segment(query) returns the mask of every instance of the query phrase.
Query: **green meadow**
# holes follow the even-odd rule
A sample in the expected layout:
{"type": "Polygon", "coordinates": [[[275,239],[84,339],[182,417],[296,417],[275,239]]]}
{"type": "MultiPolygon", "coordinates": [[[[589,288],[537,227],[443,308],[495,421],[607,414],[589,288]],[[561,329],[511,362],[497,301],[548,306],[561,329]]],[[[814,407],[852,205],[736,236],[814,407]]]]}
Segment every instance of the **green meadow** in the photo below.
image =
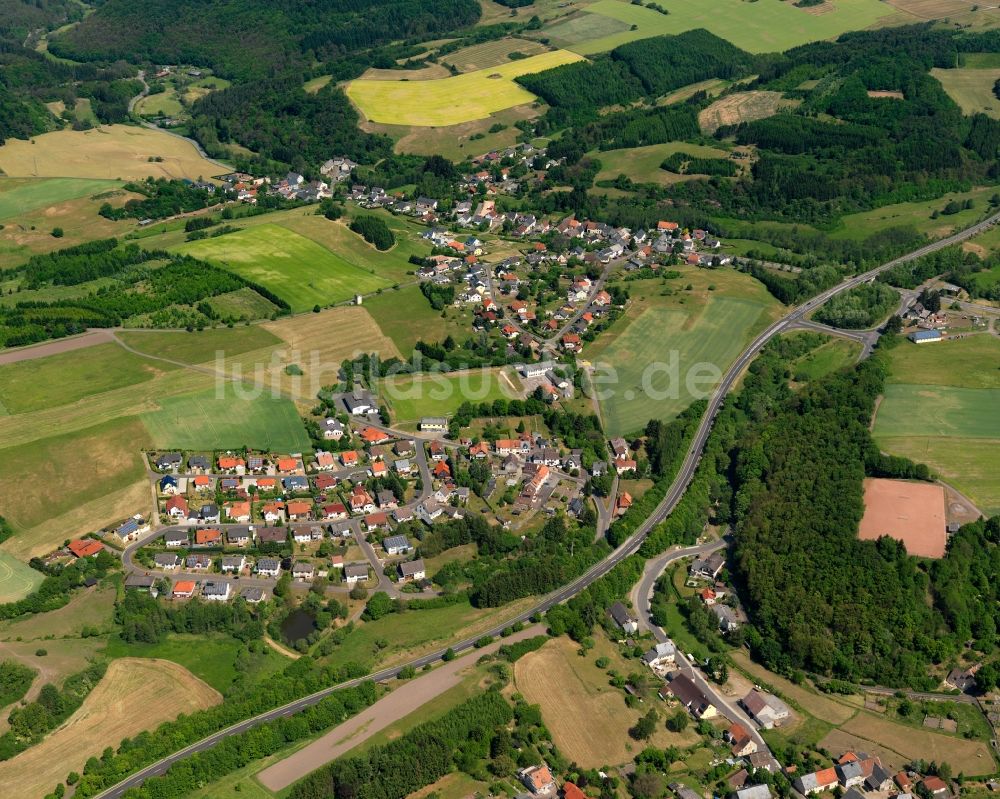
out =
{"type": "Polygon", "coordinates": [[[463,402],[491,402],[496,399],[519,397],[520,388],[517,378],[502,374],[500,370],[472,370],[454,375],[400,376],[383,380],[380,384],[380,396],[388,402],[395,422],[417,421],[424,416],[447,416],[455,412],[463,402]]]}
{"type": "Polygon", "coordinates": [[[119,181],[77,178],[0,178],[0,220],[18,216],[30,211],[55,205],[70,200],[114,189],[121,185],[119,181]]]}
{"type": "Polygon", "coordinates": [[[192,394],[162,399],[159,410],[144,413],[141,417],[156,447],[194,450],[235,449],[244,447],[285,452],[299,452],[310,450],[310,441],[296,407],[290,400],[273,398],[268,395],[254,398],[244,398],[241,391],[232,384],[226,384],[221,396],[213,389],[192,394]]]}
{"type": "Polygon", "coordinates": [[[226,235],[184,244],[178,247],[179,251],[218,265],[263,286],[288,302],[295,312],[308,311],[316,305],[324,306],[348,300],[356,294],[367,294],[392,284],[388,280],[356,266],[312,240],[279,225],[264,224],[226,235]]]}
{"type": "Polygon", "coordinates": [[[604,373],[601,365],[611,365],[618,379],[603,388],[611,394],[601,404],[606,430],[612,437],[640,430],[650,418],[671,419],[701,395],[699,388],[711,390],[718,381],[712,379],[689,386],[687,376],[704,363],[720,375],[738,355],[745,339],[761,314],[762,306],[754,301],[731,298],[715,298],[700,312],[689,313],[682,310],[652,307],[642,312],[612,344],[593,359],[599,376],[604,373]],[[676,363],[676,373],[667,370],[676,363]]]}
{"type": "Polygon", "coordinates": [[[677,34],[701,27],[750,52],[758,53],[783,51],[808,42],[834,38],[845,32],[869,27],[884,17],[897,13],[895,8],[878,0],[831,0],[835,10],[831,13],[813,14],[788,2],[765,0],[751,3],[740,0],[661,0],[660,4],[670,12],[667,16],[647,7],[615,0],[600,0],[586,8],[587,12],[611,18],[636,28],[569,45],[570,49],[585,55],[602,52],[629,41],[667,34],[677,34]]]}

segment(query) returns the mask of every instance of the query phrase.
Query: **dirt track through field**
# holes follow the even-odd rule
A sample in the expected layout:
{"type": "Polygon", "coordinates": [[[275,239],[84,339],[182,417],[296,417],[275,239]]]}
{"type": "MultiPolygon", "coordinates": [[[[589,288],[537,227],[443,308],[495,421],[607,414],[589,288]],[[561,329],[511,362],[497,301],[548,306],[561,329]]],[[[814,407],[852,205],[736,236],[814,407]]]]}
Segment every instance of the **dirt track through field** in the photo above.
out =
{"type": "Polygon", "coordinates": [[[493,653],[502,645],[543,634],[545,630],[542,625],[536,625],[486,647],[475,650],[407,683],[404,689],[398,688],[368,708],[297,752],[260,772],[258,779],[270,791],[280,791],[316,769],[336,759],[395,722],[407,716],[461,682],[462,672],[484,655],[493,653]]]}
{"type": "Polygon", "coordinates": [[[106,343],[115,343],[114,335],[110,330],[103,329],[90,331],[77,337],[56,340],[0,353],[0,365],[4,365],[29,360],[46,357],[106,343]]]}

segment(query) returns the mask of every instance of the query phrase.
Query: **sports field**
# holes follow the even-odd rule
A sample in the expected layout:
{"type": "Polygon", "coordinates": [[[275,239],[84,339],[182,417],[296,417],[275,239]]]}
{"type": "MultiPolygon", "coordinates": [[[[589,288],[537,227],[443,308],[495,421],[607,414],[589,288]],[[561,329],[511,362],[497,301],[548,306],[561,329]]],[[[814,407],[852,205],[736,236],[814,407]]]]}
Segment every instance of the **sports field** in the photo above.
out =
{"type": "Polygon", "coordinates": [[[606,431],[612,436],[627,434],[642,429],[650,418],[671,419],[696,399],[706,396],[713,390],[722,374],[737,357],[766,306],[756,300],[731,297],[712,297],[703,308],[686,310],[681,307],[650,307],[641,312],[609,346],[598,353],[584,353],[595,365],[597,376],[597,390],[604,395],[601,406],[606,431]]]}
{"type": "Polygon", "coordinates": [[[111,125],[84,131],[62,130],[38,135],[29,140],[9,139],[0,149],[0,170],[12,177],[67,177],[124,180],[155,177],[199,179],[217,175],[227,170],[200,156],[192,143],[161,131],[122,125],[111,125]],[[155,157],[163,158],[158,162],[150,161],[155,157]]]}
{"type": "Polygon", "coordinates": [[[380,396],[388,400],[394,422],[414,422],[425,416],[447,416],[455,412],[463,402],[490,402],[496,399],[521,397],[521,388],[519,379],[507,370],[490,369],[486,370],[472,370],[452,375],[402,376],[384,379],[380,384],[380,396]]]}
{"type": "Polygon", "coordinates": [[[885,534],[904,543],[908,553],[919,557],[934,558],[944,557],[946,545],[946,530],[944,489],[941,485],[885,479],[866,479],[864,483],[864,498],[865,512],[860,524],[859,538],[863,540],[875,540],[885,534]]]}
{"type": "Polygon", "coordinates": [[[112,661],[105,675],[69,720],[41,742],[10,760],[0,763],[0,784],[17,785],[17,795],[26,799],[39,799],[64,779],[69,771],[82,772],[88,757],[100,755],[105,746],[117,747],[121,740],[145,730],[152,730],[164,721],[218,704],[222,700],[220,695],[181,666],[167,661],[125,658],[112,661]]]}
{"type": "Polygon", "coordinates": [[[11,218],[39,208],[45,208],[65,201],[106,191],[118,187],[119,183],[112,181],[93,179],[63,178],[34,179],[28,178],[0,178],[0,220],[11,218]]]}
{"type": "MultiPolygon", "coordinates": [[[[540,706],[544,722],[552,734],[553,740],[565,756],[586,769],[630,762],[633,756],[628,730],[646,710],[645,705],[632,709],[624,705],[622,692],[609,684],[608,672],[593,663],[599,655],[612,659],[613,667],[624,673],[630,666],[604,638],[600,640],[599,646],[582,657],[578,653],[579,647],[566,637],[549,640],[542,648],[519,659],[514,666],[515,687],[529,702],[540,706]]],[[[682,733],[668,733],[662,721],[649,744],[660,748],[691,745],[699,736],[690,728],[682,733]]]]}
{"type": "Polygon", "coordinates": [[[581,60],[581,56],[566,50],[558,50],[544,53],[505,64],[438,80],[413,81],[391,80],[354,80],[347,87],[347,94],[369,121],[397,125],[432,126],[447,126],[484,118],[497,111],[534,101],[535,96],[514,82],[513,78],[581,60]]]}
{"type": "Polygon", "coordinates": [[[993,94],[993,86],[1000,77],[1000,68],[987,69],[969,68],[939,69],[931,69],[932,76],[939,80],[948,94],[960,107],[966,115],[982,113],[995,118],[1000,117],[1000,100],[993,94]]]}
{"type": "Polygon", "coordinates": [[[569,46],[574,51],[587,55],[611,49],[628,41],[666,34],[677,34],[697,28],[704,28],[743,49],[756,53],[783,51],[808,42],[833,38],[847,31],[864,29],[897,12],[892,7],[877,0],[829,0],[834,8],[828,13],[814,14],[789,2],[769,2],[748,3],[741,0],[660,0],[670,15],[664,15],[654,10],[618,0],[600,0],[586,8],[587,12],[609,17],[636,28],[569,46]]]}
{"type": "Polygon", "coordinates": [[[43,575],[5,552],[0,551],[0,604],[14,602],[26,596],[36,589],[43,579],[43,575]]]}
{"type": "Polygon", "coordinates": [[[176,248],[181,252],[206,260],[262,285],[287,301],[295,312],[310,310],[316,305],[324,306],[346,300],[359,293],[366,294],[390,285],[390,281],[357,267],[314,241],[278,225],[264,224],[223,236],[184,244],[176,248]]]}
{"type": "Polygon", "coordinates": [[[215,389],[190,395],[167,398],[161,401],[159,410],[144,413],[141,418],[155,446],[163,448],[196,450],[235,449],[245,446],[282,452],[299,452],[310,449],[310,441],[294,404],[286,399],[272,399],[269,393],[259,398],[245,399],[233,384],[227,384],[223,397],[217,397],[215,389]]]}
{"type": "Polygon", "coordinates": [[[876,441],[883,450],[925,463],[937,474],[971,499],[983,513],[1000,512],[1000,417],[996,410],[1000,405],[1000,340],[986,333],[922,346],[903,342],[891,351],[891,376],[876,415],[873,431],[876,441]]]}

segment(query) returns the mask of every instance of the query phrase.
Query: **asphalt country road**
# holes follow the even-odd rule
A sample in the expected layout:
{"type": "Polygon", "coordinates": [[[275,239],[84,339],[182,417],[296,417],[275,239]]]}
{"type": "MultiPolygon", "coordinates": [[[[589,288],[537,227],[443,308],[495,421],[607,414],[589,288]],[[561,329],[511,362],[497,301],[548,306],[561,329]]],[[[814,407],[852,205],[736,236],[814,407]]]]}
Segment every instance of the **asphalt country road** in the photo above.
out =
{"type": "MultiPolygon", "coordinates": [[[[499,635],[502,629],[517,621],[525,622],[534,615],[572,598],[624,560],[637,552],[648,535],[677,505],[693,478],[715,419],[725,399],[745,369],[767,343],[833,297],[876,278],[879,274],[891,268],[971,238],[1000,222],[999,212],[964,230],[924,246],[855,277],[849,278],[795,308],[758,335],[730,367],[710,399],[708,406],[676,477],[661,503],[627,541],[580,577],[550,595],[516,618],[508,619],[493,629],[452,645],[451,649],[458,652],[468,649],[483,635],[499,635]]],[[[98,799],[117,799],[129,788],[139,785],[149,777],[164,773],[172,764],[191,755],[208,749],[222,739],[283,716],[290,715],[318,702],[335,691],[368,680],[380,681],[394,678],[406,665],[418,668],[440,660],[446,650],[439,650],[411,662],[330,687],[224,729],[160,760],[97,795],[98,799]]],[[[687,554],[694,554],[698,548],[693,546],[687,554]]]]}

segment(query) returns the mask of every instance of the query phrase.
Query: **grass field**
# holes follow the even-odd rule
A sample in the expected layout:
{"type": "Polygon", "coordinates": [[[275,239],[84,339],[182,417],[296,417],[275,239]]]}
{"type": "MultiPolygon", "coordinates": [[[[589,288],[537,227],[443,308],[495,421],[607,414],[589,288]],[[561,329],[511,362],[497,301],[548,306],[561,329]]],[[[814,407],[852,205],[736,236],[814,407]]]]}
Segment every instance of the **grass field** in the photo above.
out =
{"type": "Polygon", "coordinates": [[[960,54],[960,66],[967,69],[1000,69],[1000,53],[966,53],[960,54]]]}
{"type": "Polygon", "coordinates": [[[728,152],[716,147],[678,142],[669,143],[614,150],[596,152],[592,155],[601,162],[601,169],[597,176],[597,180],[614,180],[619,174],[624,174],[636,183],[655,183],[666,185],[696,176],[678,175],[659,168],[665,158],[677,152],[696,157],[711,158],[728,158],[728,152]]]}
{"type": "MultiPolygon", "coordinates": [[[[631,664],[622,662],[610,645],[598,653],[596,648],[583,657],[578,654],[578,645],[563,636],[548,642],[540,649],[521,658],[514,667],[516,689],[531,703],[540,705],[543,718],[556,744],[565,756],[586,769],[630,762],[634,756],[627,731],[646,710],[626,708],[623,692],[609,685],[608,671],[597,668],[593,661],[600,655],[613,657],[616,669],[621,664],[620,673],[626,673],[631,664]]],[[[690,729],[684,733],[668,733],[661,723],[649,744],[661,748],[672,745],[687,746],[697,740],[697,735],[690,729]]]]}
{"type": "Polygon", "coordinates": [[[731,94],[716,101],[699,113],[699,125],[704,132],[713,133],[721,127],[734,125],[766,118],[772,116],[782,109],[797,105],[798,101],[783,98],[782,93],[766,91],[750,91],[731,94]]]}
{"type": "Polygon", "coordinates": [[[196,450],[233,449],[245,446],[282,452],[299,452],[310,449],[310,442],[295,405],[287,399],[272,399],[267,392],[259,398],[244,399],[235,385],[226,384],[224,396],[218,396],[215,390],[162,399],[159,410],[142,414],[141,418],[155,447],[196,450]]]}
{"type": "Polygon", "coordinates": [[[900,754],[908,761],[919,758],[949,763],[954,773],[963,773],[968,776],[994,773],[996,766],[987,743],[905,726],[868,712],[862,711],[841,727],[842,731],[876,742],[900,754]]]}
{"type": "Polygon", "coordinates": [[[968,496],[985,513],[1000,512],[1000,420],[996,411],[1000,398],[1000,339],[986,334],[921,347],[905,342],[892,350],[890,379],[876,415],[873,433],[880,447],[886,451],[926,463],[939,475],[968,496]]]}
{"type": "Polygon", "coordinates": [[[875,429],[876,435],[889,437],[934,435],[944,437],[1000,439],[1000,389],[975,389],[955,387],[897,383],[886,386],[883,401],[879,409],[875,429]]]}
{"type": "Polygon", "coordinates": [[[218,175],[226,170],[200,156],[192,143],[166,133],[145,128],[120,125],[111,125],[84,131],[63,130],[38,135],[29,140],[9,139],[0,149],[0,170],[13,177],[66,177],[127,180],[148,177],[185,178],[194,179],[218,175]],[[163,158],[161,162],[149,161],[154,157],[163,158]]]}
{"type": "MultiPolygon", "coordinates": [[[[143,464],[138,450],[150,440],[141,423],[136,418],[122,418],[72,433],[34,440],[30,443],[0,450],[0,511],[20,534],[6,542],[2,549],[12,552],[31,539],[30,529],[81,504],[129,486],[143,475],[143,464]]],[[[95,529],[103,520],[94,518],[90,529],[95,529]]]]}
{"type": "Polygon", "coordinates": [[[177,368],[169,364],[147,361],[128,352],[116,344],[108,343],[38,359],[21,361],[0,366],[0,403],[11,415],[71,404],[82,398],[129,386],[152,379],[164,372],[177,368]]]}
{"type": "Polygon", "coordinates": [[[755,53],[782,51],[812,41],[833,38],[847,31],[866,28],[895,13],[891,6],[874,0],[832,0],[832,13],[814,14],[785,2],[746,3],[741,0],[662,0],[661,4],[669,11],[669,15],[663,15],[654,10],[617,0],[600,0],[586,8],[588,12],[611,18],[637,28],[589,40],[570,48],[585,55],[608,50],[628,41],[666,34],[676,34],[698,28],[704,28],[746,50],[755,53]]]}
{"type": "Polygon", "coordinates": [[[36,589],[44,577],[41,573],[29,567],[6,552],[0,551],[0,603],[7,603],[16,601],[26,596],[36,589]]]}
{"type": "Polygon", "coordinates": [[[160,723],[219,703],[222,699],[217,692],[177,664],[155,660],[120,659],[109,664],[107,673],[65,724],[38,744],[12,759],[0,764],[0,783],[17,786],[17,795],[26,799],[35,799],[46,794],[72,770],[82,772],[88,757],[99,756],[106,746],[117,747],[121,739],[155,727],[160,723]]]}
{"type": "Polygon", "coordinates": [[[119,183],[112,181],[92,179],[64,178],[33,179],[29,178],[0,178],[0,221],[15,217],[38,208],[45,208],[64,201],[99,193],[118,187],[119,183]]]}
{"type": "Polygon", "coordinates": [[[322,75],[308,81],[303,84],[303,89],[309,93],[318,93],[322,88],[330,83],[332,79],[332,75],[322,75]]]}
{"type": "Polygon", "coordinates": [[[380,396],[388,400],[394,422],[413,422],[424,416],[448,416],[454,413],[463,402],[491,402],[496,399],[520,397],[520,381],[505,370],[474,370],[456,375],[431,375],[423,377],[407,375],[381,380],[379,386],[380,396]]]}
{"type": "Polygon", "coordinates": [[[627,32],[630,28],[629,24],[613,17],[595,13],[580,13],[554,23],[544,28],[544,34],[555,45],[576,51],[578,45],[582,45],[591,41],[604,39],[627,32]]]}
{"type": "Polygon", "coordinates": [[[1000,100],[993,93],[993,86],[1000,77],[1000,68],[967,68],[943,69],[936,68],[931,70],[932,76],[939,80],[948,94],[960,107],[965,114],[983,113],[994,118],[1000,117],[1000,100]]]}
{"type": "Polygon", "coordinates": [[[397,291],[387,291],[380,295],[365,301],[365,306],[383,333],[393,341],[401,353],[410,354],[418,340],[439,341],[451,334],[458,340],[463,340],[469,335],[470,313],[461,309],[447,308],[442,312],[435,311],[416,285],[403,287],[397,291]],[[405,315],[399,312],[400,307],[408,309],[405,315]]]}
{"type": "MultiPolygon", "coordinates": [[[[761,297],[707,296],[700,305],[680,302],[686,299],[683,295],[668,298],[674,302],[637,303],[612,329],[613,339],[607,334],[583,354],[597,368],[598,390],[609,395],[600,402],[606,430],[612,437],[640,430],[650,418],[670,419],[715,386],[718,380],[711,375],[721,375],[738,355],[752,332],[757,328],[768,302],[761,297]],[[608,376],[614,376],[611,382],[604,382],[608,376]]],[[[633,282],[632,294],[638,294],[638,284],[633,282]]],[[[683,285],[685,277],[673,283],[683,285]]]]}
{"type": "Polygon", "coordinates": [[[162,92],[148,95],[137,102],[134,111],[141,116],[170,116],[175,117],[181,115],[184,109],[176,90],[172,85],[162,92]]]}
{"type": "Polygon", "coordinates": [[[37,614],[32,614],[15,619],[0,621],[0,639],[15,639],[28,641],[46,638],[79,639],[84,625],[104,631],[110,629],[113,623],[114,607],[117,592],[114,587],[94,587],[89,589],[74,592],[66,605],[59,609],[37,614]]]}
{"type": "Polygon", "coordinates": [[[447,65],[454,65],[460,72],[470,72],[486,68],[508,64],[513,61],[508,56],[515,51],[531,56],[546,52],[547,48],[534,41],[509,37],[467,47],[442,57],[441,61],[447,65]]]}
{"type": "Polygon", "coordinates": [[[357,267],[313,241],[286,228],[271,224],[265,224],[220,237],[193,242],[176,248],[181,252],[209,261],[264,286],[289,303],[294,311],[306,311],[317,305],[326,305],[347,300],[357,293],[365,294],[389,285],[389,281],[357,267]]]}
{"type": "Polygon", "coordinates": [[[212,362],[220,350],[228,358],[247,352],[281,344],[279,337],[260,325],[213,329],[193,332],[153,331],[128,331],[117,334],[124,343],[142,353],[190,364],[204,364],[212,362]]]}
{"type": "Polygon", "coordinates": [[[500,110],[531,102],[535,99],[532,94],[514,82],[514,78],[580,60],[580,56],[566,50],[557,50],[502,65],[439,80],[421,81],[390,81],[356,80],[347,85],[347,94],[369,121],[396,125],[435,126],[453,125],[484,118],[500,110]]]}
{"type": "Polygon", "coordinates": [[[862,239],[891,227],[910,226],[932,238],[940,238],[958,229],[970,226],[987,211],[989,199],[995,192],[995,187],[978,187],[966,192],[954,192],[934,200],[900,203],[844,216],[830,235],[834,238],[862,239]],[[973,207],[954,214],[932,219],[931,215],[935,210],[939,211],[953,200],[960,203],[971,199],[973,207]]]}
{"type": "Polygon", "coordinates": [[[797,382],[815,380],[856,362],[861,349],[860,345],[856,342],[839,338],[830,337],[828,341],[794,361],[792,365],[793,377],[797,382]]]}
{"type": "Polygon", "coordinates": [[[207,301],[217,316],[224,319],[247,320],[255,320],[269,317],[280,308],[247,286],[235,291],[213,297],[207,301]]]}

